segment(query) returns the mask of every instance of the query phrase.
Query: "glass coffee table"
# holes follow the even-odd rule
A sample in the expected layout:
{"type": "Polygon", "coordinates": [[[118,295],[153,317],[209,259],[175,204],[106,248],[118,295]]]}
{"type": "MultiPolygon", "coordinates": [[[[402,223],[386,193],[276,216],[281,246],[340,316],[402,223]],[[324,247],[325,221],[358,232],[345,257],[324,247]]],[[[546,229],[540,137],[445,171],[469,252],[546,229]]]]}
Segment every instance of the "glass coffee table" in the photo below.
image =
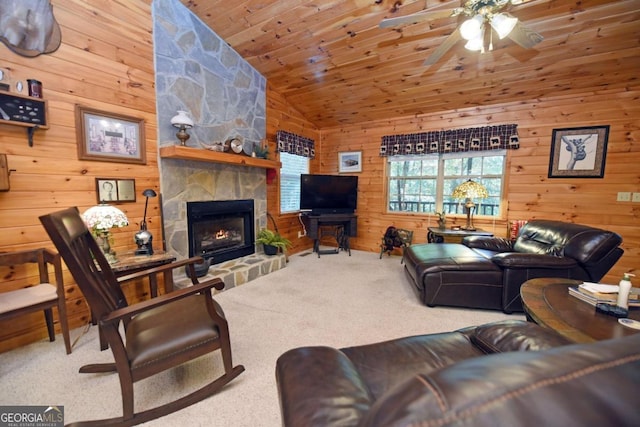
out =
{"type": "MultiPolygon", "coordinates": [[[[578,286],[582,281],[557,278],[538,278],[526,281],[522,286],[520,291],[524,309],[528,319],[532,320],[536,323],[554,330],[569,339],[577,343],[585,343],[614,338],[618,338],[635,334],[640,331],[619,324],[617,318],[596,312],[595,307],[568,294],[569,286],[578,286]]],[[[628,312],[631,319],[640,320],[640,309],[633,309],[628,312]]]]}

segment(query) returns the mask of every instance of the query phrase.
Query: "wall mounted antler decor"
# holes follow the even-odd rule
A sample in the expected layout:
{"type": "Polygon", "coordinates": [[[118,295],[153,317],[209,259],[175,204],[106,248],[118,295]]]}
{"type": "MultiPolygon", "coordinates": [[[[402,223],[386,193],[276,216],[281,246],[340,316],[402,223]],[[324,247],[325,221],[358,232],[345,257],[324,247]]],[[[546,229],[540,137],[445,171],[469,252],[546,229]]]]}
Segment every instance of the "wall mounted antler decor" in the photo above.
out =
{"type": "Polygon", "coordinates": [[[61,30],[53,14],[53,9],[49,0],[3,0],[0,6],[0,40],[14,52],[22,56],[34,57],[44,53],[51,53],[59,48],[61,41],[61,30]]]}

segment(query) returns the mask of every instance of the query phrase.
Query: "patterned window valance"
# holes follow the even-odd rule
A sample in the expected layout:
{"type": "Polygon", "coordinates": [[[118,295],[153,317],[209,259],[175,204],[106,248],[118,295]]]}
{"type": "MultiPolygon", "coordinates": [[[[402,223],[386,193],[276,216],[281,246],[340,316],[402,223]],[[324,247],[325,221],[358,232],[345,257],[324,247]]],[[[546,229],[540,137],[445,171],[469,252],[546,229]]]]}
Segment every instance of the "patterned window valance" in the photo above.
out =
{"type": "Polygon", "coordinates": [[[379,153],[381,157],[400,155],[413,155],[458,152],[495,150],[500,149],[519,149],[519,140],[516,123],[501,125],[472,128],[436,131],[412,134],[383,136],[379,153]]]}
{"type": "Polygon", "coordinates": [[[276,134],[277,144],[277,152],[285,152],[310,158],[315,158],[315,151],[314,140],[288,132],[280,130],[278,130],[276,134]]]}

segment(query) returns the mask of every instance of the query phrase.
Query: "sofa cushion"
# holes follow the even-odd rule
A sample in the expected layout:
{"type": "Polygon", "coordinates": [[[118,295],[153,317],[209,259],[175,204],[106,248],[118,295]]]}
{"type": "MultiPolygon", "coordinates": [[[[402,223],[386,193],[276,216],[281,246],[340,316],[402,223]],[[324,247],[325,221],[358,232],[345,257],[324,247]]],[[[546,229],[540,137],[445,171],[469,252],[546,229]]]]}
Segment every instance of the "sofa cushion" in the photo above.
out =
{"type": "Polygon", "coordinates": [[[534,323],[515,320],[507,321],[497,322],[476,327],[470,337],[471,342],[486,353],[493,353],[517,351],[535,351],[544,350],[559,346],[571,344],[572,342],[550,329],[540,327],[534,323]]]}
{"type": "Polygon", "coordinates": [[[533,220],[524,225],[514,245],[514,250],[518,252],[544,254],[556,256],[565,256],[575,259],[582,264],[596,263],[606,257],[622,243],[622,239],[618,234],[584,225],[548,220],[533,220]]]}
{"type": "Polygon", "coordinates": [[[462,360],[483,355],[484,352],[472,345],[469,336],[460,332],[442,333],[407,337],[384,342],[342,349],[343,353],[347,356],[367,386],[374,399],[378,398],[389,389],[411,377],[417,372],[429,372],[452,364],[462,360]]]}
{"type": "Polygon", "coordinates": [[[353,364],[341,351],[328,347],[318,346],[316,347],[305,347],[289,350],[279,357],[276,366],[276,378],[278,385],[283,425],[292,426],[326,426],[331,425],[354,426],[370,408],[373,401],[353,364]]]}
{"type": "Polygon", "coordinates": [[[511,352],[472,359],[426,374],[419,374],[392,390],[376,402],[359,425],[364,426],[406,426],[410,425],[433,426],[531,426],[640,425],[640,394],[636,391],[640,380],[640,334],[633,336],[590,344],[564,346],[541,352],[511,352]]]}

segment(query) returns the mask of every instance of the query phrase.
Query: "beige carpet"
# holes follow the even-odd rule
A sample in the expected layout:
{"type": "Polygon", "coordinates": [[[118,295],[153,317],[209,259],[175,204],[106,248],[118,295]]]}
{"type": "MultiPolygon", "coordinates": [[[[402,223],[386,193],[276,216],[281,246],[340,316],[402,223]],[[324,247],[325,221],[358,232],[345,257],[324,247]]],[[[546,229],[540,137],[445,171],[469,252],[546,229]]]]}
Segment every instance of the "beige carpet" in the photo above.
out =
{"type": "MultiPolygon", "coordinates": [[[[216,298],[224,309],[229,322],[235,364],[243,364],[247,370],[216,395],[176,413],[145,424],[151,426],[281,426],[274,370],[277,357],[290,348],[308,345],[323,345],[342,347],[376,342],[404,336],[447,331],[467,326],[505,319],[524,319],[521,315],[507,315],[496,311],[470,310],[439,307],[431,309],[421,304],[405,278],[399,257],[384,256],[380,261],[377,253],[353,251],[350,258],[346,253],[318,256],[305,253],[290,257],[286,268],[220,294],[216,298]]],[[[110,351],[99,352],[96,328],[92,328],[76,342],[72,355],[66,356],[61,336],[53,343],[43,341],[0,355],[0,372],[2,380],[0,404],[43,405],[64,405],[66,422],[121,415],[121,402],[118,378],[115,374],[78,374],[78,368],[85,363],[106,362],[112,360],[110,351]]],[[[175,391],[190,390],[208,380],[217,372],[219,362],[218,355],[203,357],[186,366],[136,384],[136,410],[150,407],[175,397],[175,391]]],[[[72,330],[72,340],[79,336],[83,330],[72,330]]]]}

